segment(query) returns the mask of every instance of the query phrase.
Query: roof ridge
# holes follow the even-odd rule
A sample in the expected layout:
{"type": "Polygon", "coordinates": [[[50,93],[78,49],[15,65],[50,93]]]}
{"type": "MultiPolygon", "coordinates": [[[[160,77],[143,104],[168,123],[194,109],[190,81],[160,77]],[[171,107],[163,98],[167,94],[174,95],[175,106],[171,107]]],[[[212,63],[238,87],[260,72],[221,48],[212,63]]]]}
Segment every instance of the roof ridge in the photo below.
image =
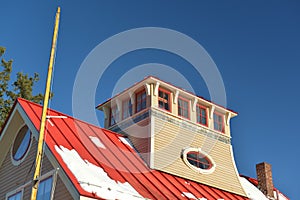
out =
{"type": "MultiPolygon", "coordinates": [[[[60,115],[62,115],[74,120],[88,125],[98,129],[104,130],[110,133],[111,134],[112,134],[124,137],[125,138],[127,138],[128,137],[123,135],[112,131],[96,125],[80,119],[76,118],[72,116],[56,110],[51,108],[48,108],[47,111],[55,112],[60,115]]],[[[28,103],[29,104],[34,105],[40,107],[42,107],[42,105],[28,100],[20,97],[18,97],[16,101],[16,102],[20,103],[20,101],[23,101],[28,103]]],[[[0,134],[1,136],[1,132],[0,134]]],[[[21,105],[22,107],[22,104],[21,105]]]]}

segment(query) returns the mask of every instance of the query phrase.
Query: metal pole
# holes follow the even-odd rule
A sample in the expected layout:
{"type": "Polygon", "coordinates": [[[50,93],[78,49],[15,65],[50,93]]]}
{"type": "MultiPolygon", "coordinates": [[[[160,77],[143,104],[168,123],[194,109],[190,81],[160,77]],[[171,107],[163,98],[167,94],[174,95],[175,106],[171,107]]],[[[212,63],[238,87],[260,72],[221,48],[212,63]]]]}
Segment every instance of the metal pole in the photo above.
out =
{"type": "Polygon", "coordinates": [[[48,106],[48,102],[50,94],[51,79],[52,77],[53,65],[55,57],[55,53],[57,40],[59,23],[60,13],[60,7],[57,8],[55,23],[54,31],[53,35],[51,51],[48,69],[47,81],[46,84],[45,93],[41,120],[39,136],[38,145],[35,164],[36,164],[35,171],[33,179],[33,183],[31,196],[31,200],[36,200],[39,182],[38,177],[40,176],[41,170],[41,164],[43,152],[44,135],[45,129],[47,110],[48,106]]]}

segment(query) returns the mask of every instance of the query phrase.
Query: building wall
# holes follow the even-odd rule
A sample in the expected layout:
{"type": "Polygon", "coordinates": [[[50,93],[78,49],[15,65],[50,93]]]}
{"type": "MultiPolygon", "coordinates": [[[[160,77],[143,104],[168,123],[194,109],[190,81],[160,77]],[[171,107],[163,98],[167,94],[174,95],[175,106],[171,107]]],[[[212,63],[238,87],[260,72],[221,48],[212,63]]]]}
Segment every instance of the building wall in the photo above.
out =
{"type": "Polygon", "coordinates": [[[166,117],[165,113],[160,113],[160,111],[155,111],[156,115],[153,111],[154,119],[154,157],[154,168],[169,173],[186,178],[241,195],[245,195],[244,191],[240,183],[233,157],[232,146],[231,148],[230,140],[223,140],[227,138],[217,139],[215,138],[219,133],[209,130],[196,129],[196,126],[191,123],[185,122],[185,123],[180,119],[170,116],[166,117]],[[182,150],[188,147],[200,148],[210,156],[216,164],[215,171],[210,174],[202,174],[192,169],[183,162],[182,155],[182,150]],[[195,131],[191,131],[194,127],[195,131]],[[211,136],[208,136],[210,132],[211,136]]]}
{"type": "MultiPolygon", "coordinates": [[[[13,144],[13,140],[9,140],[10,146],[8,147],[8,151],[0,167],[0,198],[1,200],[6,198],[7,193],[11,192],[16,189],[25,184],[27,185],[24,189],[23,194],[23,200],[30,199],[31,191],[31,184],[26,184],[30,182],[33,176],[34,168],[33,164],[35,159],[36,154],[37,142],[34,138],[32,140],[31,146],[28,153],[22,162],[17,166],[12,163],[11,152],[11,145],[13,144]]],[[[69,200],[73,199],[70,194],[67,190],[61,179],[58,174],[57,179],[56,186],[54,195],[54,199],[60,199],[69,200]]],[[[14,138],[17,133],[16,132],[20,126],[24,123],[20,115],[16,113],[7,130],[4,134],[10,135],[11,138],[14,138]]],[[[53,170],[55,168],[51,164],[48,158],[44,155],[43,162],[42,171],[42,175],[53,170]]]]}
{"type": "MultiPolygon", "coordinates": [[[[128,98],[129,94],[133,94],[138,91],[144,88],[148,88],[147,105],[148,115],[143,115],[144,112],[134,113],[131,119],[121,121],[117,124],[109,128],[113,131],[121,133],[125,133],[129,138],[141,156],[151,168],[159,170],[228,191],[245,196],[246,195],[241,185],[232,152],[230,128],[230,118],[235,117],[237,114],[185,91],[158,80],[150,80],[138,84],[116,97],[112,98],[112,102],[121,102],[124,97],[128,98]],[[214,172],[208,174],[204,174],[189,167],[182,159],[182,152],[186,147],[199,148],[205,152],[212,158],[216,165],[214,172]],[[158,94],[159,88],[169,93],[169,101],[171,108],[169,112],[158,107],[158,94]],[[186,99],[189,105],[189,119],[178,116],[178,97],[186,99]],[[207,108],[207,126],[197,123],[196,108],[197,103],[207,108]],[[213,115],[215,111],[224,116],[223,117],[224,132],[215,131],[213,115]],[[128,123],[129,120],[135,123],[128,123]]],[[[111,106],[108,102],[103,108],[111,106]]]]}
{"type": "Polygon", "coordinates": [[[149,117],[123,130],[122,131],[126,134],[136,150],[137,150],[144,161],[150,166],[150,160],[151,144],[150,139],[151,141],[150,132],[150,121],[149,117]]]}
{"type": "Polygon", "coordinates": [[[127,121],[118,124],[118,131],[128,136],[132,144],[146,162],[151,168],[159,170],[202,183],[231,192],[246,196],[240,183],[239,176],[234,161],[231,143],[231,139],[228,135],[214,131],[206,127],[194,123],[189,120],[185,120],[172,114],[157,108],[151,108],[134,117],[136,118],[128,119],[131,123],[127,121]],[[202,174],[193,170],[183,162],[182,156],[182,152],[186,147],[200,148],[209,155],[216,164],[215,172],[209,174],[202,174]],[[137,117],[141,121],[134,123],[137,117]]]}

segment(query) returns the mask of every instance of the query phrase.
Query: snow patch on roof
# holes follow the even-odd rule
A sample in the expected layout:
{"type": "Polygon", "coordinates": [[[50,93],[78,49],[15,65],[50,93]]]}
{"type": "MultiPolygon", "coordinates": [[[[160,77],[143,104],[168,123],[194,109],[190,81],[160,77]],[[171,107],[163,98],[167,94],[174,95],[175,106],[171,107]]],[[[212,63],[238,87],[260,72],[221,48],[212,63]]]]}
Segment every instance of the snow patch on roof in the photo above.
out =
{"type": "Polygon", "coordinates": [[[128,182],[122,183],[114,180],[110,178],[107,174],[102,168],[82,159],[75,149],[70,150],[62,146],[59,147],[55,145],[55,148],[67,166],[76,178],[83,189],[88,192],[96,195],[101,198],[108,199],[117,199],[121,200],[134,199],[144,199],[128,182]]]}
{"type": "Polygon", "coordinates": [[[132,146],[127,139],[123,137],[119,137],[119,140],[123,143],[127,145],[131,148],[132,148],[132,146]]]}
{"type": "Polygon", "coordinates": [[[190,185],[190,182],[186,181],[185,180],[185,184],[190,185]]]}
{"type": "Polygon", "coordinates": [[[187,192],[183,192],[182,195],[184,197],[186,197],[190,199],[198,199],[191,193],[187,192]]]}
{"type": "Polygon", "coordinates": [[[252,200],[268,200],[264,194],[255,186],[245,178],[244,177],[240,177],[240,181],[249,199],[250,198],[252,200]]]}
{"type": "Polygon", "coordinates": [[[98,147],[101,148],[106,149],[105,145],[102,143],[98,137],[90,136],[89,137],[94,144],[98,147]]]}

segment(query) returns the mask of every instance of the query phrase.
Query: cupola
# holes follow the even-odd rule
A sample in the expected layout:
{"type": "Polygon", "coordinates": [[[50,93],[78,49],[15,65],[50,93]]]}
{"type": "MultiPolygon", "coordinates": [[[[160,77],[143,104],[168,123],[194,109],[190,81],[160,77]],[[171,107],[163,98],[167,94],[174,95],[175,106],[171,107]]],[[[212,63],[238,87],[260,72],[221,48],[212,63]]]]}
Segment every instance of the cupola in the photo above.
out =
{"type": "Polygon", "coordinates": [[[238,114],[237,113],[221,106],[215,104],[198,96],[157,78],[150,76],[101,104],[96,108],[104,112],[105,120],[104,126],[108,129],[126,135],[144,160],[150,168],[163,171],[172,174],[238,194],[246,195],[241,185],[238,172],[235,164],[231,142],[230,125],[230,119],[238,114]]]}

